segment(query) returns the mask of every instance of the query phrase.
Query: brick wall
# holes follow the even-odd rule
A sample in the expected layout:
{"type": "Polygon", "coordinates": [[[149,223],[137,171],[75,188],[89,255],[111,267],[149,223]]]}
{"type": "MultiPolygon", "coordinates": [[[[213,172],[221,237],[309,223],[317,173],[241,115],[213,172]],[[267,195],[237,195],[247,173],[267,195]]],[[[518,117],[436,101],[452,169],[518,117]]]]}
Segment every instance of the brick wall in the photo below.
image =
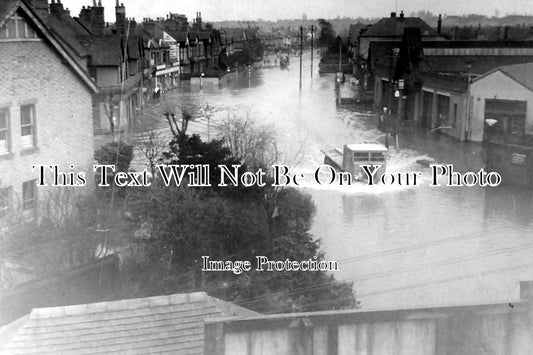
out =
{"type": "MultiPolygon", "coordinates": [[[[2,76],[0,83],[0,108],[7,108],[9,112],[10,153],[0,155],[0,188],[11,187],[11,203],[20,207],[22,196],[22,182],[38,178],[37,170],[32,172],[32,165],[43,164],[56,164],[66,171],[85,171],[88,175],[88,181],[92,180],[90,176],[91,168],[94,158],[91,97],[92,93],[73,70],[48,42],[38,39],[28,39],[21,41],[0,41],[0,72],[2,76]],[[21,107],[25,104],[35,104],[35,149],[25,149],[21,147],[21,107]],[[68,168],[72,164],[76,167],[72,170],[68,168]]],[[[39,198],[44,198],[48,193],[53,192],[56,187],[47,188],[38,187],[37,191],[39,198]]]]}

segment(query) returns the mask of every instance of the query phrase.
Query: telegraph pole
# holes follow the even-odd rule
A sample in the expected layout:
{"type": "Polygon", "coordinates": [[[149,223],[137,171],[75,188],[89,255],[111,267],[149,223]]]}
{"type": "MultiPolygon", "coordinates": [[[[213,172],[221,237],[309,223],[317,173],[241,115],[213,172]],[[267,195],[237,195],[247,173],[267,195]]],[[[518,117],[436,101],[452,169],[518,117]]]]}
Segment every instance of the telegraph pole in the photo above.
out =
{"type": "Polygon", "coordinates": [[[300,65],[299,88],[300,92],[302,88],[302,64],[303,46],[303,26],[300,26],[300,65]]]}
{"type": "Polygon", "coordinates": [[[314,32],[314,25],[311,25],[311,79],[313,75],[313,50],[314,32]]]}

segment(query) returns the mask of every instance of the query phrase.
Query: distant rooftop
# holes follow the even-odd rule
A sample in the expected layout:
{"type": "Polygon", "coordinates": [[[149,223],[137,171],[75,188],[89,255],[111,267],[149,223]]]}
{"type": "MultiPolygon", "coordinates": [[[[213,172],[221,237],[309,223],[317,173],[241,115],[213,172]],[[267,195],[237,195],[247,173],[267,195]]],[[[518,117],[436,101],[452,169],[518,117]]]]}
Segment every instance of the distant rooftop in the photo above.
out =
{"type": "Polygon", "coordinates": [[[30,314],[11,323],[0,329],[0,354],[104,354],[117,353],[140,354],[168,353],[181,354],[203,354],[204,346],[204,321],[210,317],[252,316],[257,313],[210,296],[203,292],[180,294],[60,307],[34,309],[30,314]]]}
{"type": "Polygon", "coordinates": [[[404,17],[402,12],[399,16],[392,12],[391,17],[383,18],[366,30],[360,37],[402,37],[405,28],[419,28],[422,36],[440,36],[437,32],[421,19],[417,17],[404,17]]]}

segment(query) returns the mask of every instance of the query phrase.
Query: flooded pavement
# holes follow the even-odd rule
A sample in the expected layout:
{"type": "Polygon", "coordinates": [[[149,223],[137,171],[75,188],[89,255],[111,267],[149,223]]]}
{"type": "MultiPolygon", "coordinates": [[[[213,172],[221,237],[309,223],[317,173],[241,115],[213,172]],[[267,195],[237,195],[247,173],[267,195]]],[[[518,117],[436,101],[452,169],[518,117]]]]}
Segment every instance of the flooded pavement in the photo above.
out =
{"type": "MultiPolygon", "coordinates": [[[[367,186],[361,183],[350,186],[319,185],[306,178],[303,189],[313,196],[317,209],[312,232],[320,240],[327,259],[339,261],[340,269],[335,275],[338,279],[351,281],[364,308],[390,308],[515,301],[519,297],[518,281],[533,280],[533,197],[530,192],[504,187],[493,188],[473,187],[430,187],[430,169],[419,164],[417,160],[431,158],[442,164],[454,164],[456,171],[477,171],[483,167],[481,146],[477,144],[461,143],[440,134],[404,127],[400,135],[398,152],[392,147],[386,170],[393,172],[421,171],[421,186],[367,186]]],[[[311,79],[309,54],[304,57],[302,92],[299,91],[299,59],[293,56],[288,71],[277,68],[254,69],[250,77],[247,72],[230,73],[230,83],[223,87],[205,85],[201,88],[184,83],[180,88],[167,92],[161,105],[172,111],[179,105],[193,106],[200,109],[209,104],[211,115],[209,132],[211,137],[215,136],[216,124],[229,115],[250,116],[262,123],[271,124],[276,128],[285,163],[309,177],[324,160],[321,151],[346,144],[367,141],[384,141],[384,134],[376,129],[376,118],[373,113],[335,104],[334,75],[318,76],[317,61],[311,79]]],[[[190,124],[189,132],[199,132],[207,138],[207,119],[200,116],[190,124]]],[[[161,121],[160,132],[168,132],[166,122],[161,121]]]]}

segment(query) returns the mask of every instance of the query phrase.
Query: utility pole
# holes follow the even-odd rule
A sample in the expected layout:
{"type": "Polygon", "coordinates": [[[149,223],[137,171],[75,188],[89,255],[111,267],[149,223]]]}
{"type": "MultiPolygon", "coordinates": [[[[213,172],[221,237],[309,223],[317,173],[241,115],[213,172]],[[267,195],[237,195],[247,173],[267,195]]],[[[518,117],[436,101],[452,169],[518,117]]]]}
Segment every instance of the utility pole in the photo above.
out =
{"type": "MultiPolygon", "coordinates": [[[[342,42],[343,41],[339,40],[339,69],[338,71],[339,73],[342,72],[342,42]]],[[[338,38],[340,38],[339,36],[338,38]]]]}
{"type": "Polygon", "coordinates": [[[467,66],[468,71],[467,78],[467,92],[466,113],[466,122],[464,136],[465,141],[469,141],[471,138],[471,116],[470,112],[471,108],[470,103],[471,99],[470,94],[471,96],[471,65],[470,62],[467,66]]]}
{"type": "Polygon", "coordinates": [[[391,100],[391,110],[394,103],[396,96],[398,99],[396,109],[393,116],[394,122],[393,130],[396,148],[396,150],[399,150],[398,134],[397,130],[398,120],[400,112],[401,106],[401,100],[402,100],[400,91],[396,81],[394,79],[399,52],[399,48],[395,48],[392,50],[391,61],[390,73],[391,85],[391,93],[392,91],[391,100]]]}
{"type": "Polygon", "coordinates": [[[313,76],[313,50],[314,32],[314,25],[311,25],[311,79],[313,76]]]}
{"type": "Polygon", "coordinates": [[[394,48],[387,54],[390,55],[389,71],[388,92],[387,98],[388,96],[388,109],[384,117],[385,131],[386,135],[385,144],[388,149],[389,147],[389,139],[391,127],[391,121],[393,112],[392,111],[394,99],[394,85],[393,81],[394,75],[394,48]]]}
{"type": "Polygon", "coordinates": [[[303,46],[303,26],[300,26],[300,65],[299,88],[300,92],[302,88],[302,64],[303,46]]]}

